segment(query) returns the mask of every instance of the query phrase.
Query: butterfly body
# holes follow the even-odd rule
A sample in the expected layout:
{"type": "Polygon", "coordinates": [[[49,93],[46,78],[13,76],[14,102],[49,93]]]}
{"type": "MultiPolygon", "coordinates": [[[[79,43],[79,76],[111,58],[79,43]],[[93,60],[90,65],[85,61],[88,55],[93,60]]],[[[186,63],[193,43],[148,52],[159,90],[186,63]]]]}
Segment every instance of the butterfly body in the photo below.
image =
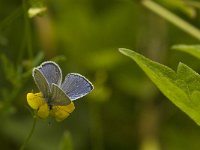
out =
{"type": "Polygon", "coordinates": [[[33,69],[32,75],[37,86],[40,91],[40,95],[39,93],[32,94],[28,93],[27,96],[27,100],[29,104],[33,109],[37,108],[40,117],[44,118],[50,114],[56,118],[56,120],[60,121],[66,118],[75,108],[73,102],[73,101],[82,97],[88,94],[93,88],[93,86],[91,82],[83,76],[79,74],[75,73],[69,73],[65,78],[63,82],[62,81],[62,72],[59,66],[54,62],[50,61],[46,61],[39,66],[33,69]],[[37,107],[36,106],[35,102],[39,103],[38,104],[37,107]]]}

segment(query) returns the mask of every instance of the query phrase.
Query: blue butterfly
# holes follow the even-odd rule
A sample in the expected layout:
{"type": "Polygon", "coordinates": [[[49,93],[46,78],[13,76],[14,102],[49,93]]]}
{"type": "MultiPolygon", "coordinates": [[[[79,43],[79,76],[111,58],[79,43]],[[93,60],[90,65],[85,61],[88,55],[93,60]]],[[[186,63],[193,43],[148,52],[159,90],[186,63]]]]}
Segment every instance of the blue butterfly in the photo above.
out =
{"type": "Polygon", "coordinates": [[[37,110],[38,116],[42,118],[46,118],[49,114],[49,112],[54,115],[53,116],[57,118],[58,121],[62,120],[68,116],[68,114],[63,114],[66,112],[71,113],[74,109],[73,101],[82,97],[86,95],[93,90],[93,86],[91,82],[83,76],[77,73],[71,73],[67,74],[63,82],[62,81],[62,72],[60,68],[55,62],[51,61],[45,61],[47,62],[43,62],[40,66],[34,68],[32,72],[32,75],[37,86],[41,93],[28,93],[27,95],[27,99],[28,103],[33,109],[37,110]]]}

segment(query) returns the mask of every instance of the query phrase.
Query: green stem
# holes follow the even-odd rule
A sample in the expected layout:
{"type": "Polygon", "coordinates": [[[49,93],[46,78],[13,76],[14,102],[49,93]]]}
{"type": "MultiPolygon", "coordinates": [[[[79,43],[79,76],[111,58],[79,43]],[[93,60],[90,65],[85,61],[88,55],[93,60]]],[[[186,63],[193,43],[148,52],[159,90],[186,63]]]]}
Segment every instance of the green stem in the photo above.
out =
{"type": "Polygon", "coordinates": [[[154,2],[150,0],[143,0],[143,5],[151,10],[165,19],[178,27],[186,32],[199,40],[200,40],[200,30],[187,22],[186,21],[182,19],[178,16],[172,13],[163,7],[154,2]]]}
{"type": "Polygon", "coordinates": [[[33,124],[30,132],[28,136],[21,147],[20,146],[20,150],[24,150],[25,147],[29,141],[32,136],[36,125],[37,119],[37,117],[34,117],[33,124]]]}
{"type": "Polygon", "coordinates": [[[33,57],[32,46],[31,31],[31,26],[29,18],[27,13],[28,11],[27,1],[25,0],[23,0],[24,17],[25,29],[25,37],[27,44],[28,54],[31,61],[32,63],[33,57]]]}

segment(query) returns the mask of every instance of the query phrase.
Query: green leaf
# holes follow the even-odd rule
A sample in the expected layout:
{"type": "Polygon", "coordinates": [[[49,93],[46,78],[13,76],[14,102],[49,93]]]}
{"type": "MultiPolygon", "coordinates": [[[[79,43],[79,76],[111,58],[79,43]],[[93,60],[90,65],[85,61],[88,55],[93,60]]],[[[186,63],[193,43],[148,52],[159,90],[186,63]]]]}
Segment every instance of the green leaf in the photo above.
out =
{"type": "Polygon", "coordinates": [[[159,63],[153,61],[133,51],[124,48],[120,48],[119,51],[123,54],[133,59],[147,75],[160,90],[162,93],[178,107],[190,117],[199,125],[200,125],[200,103],[199,99],[200,95],[200,75],[186,65],[180,62],[177,68],[177,72],[176,72],[170,68],[159,63]]]}
{"type": "Polygon", "coordinates": [[[185,45],[179,44],[181,45],[174,45],[172,48],[172,49],[182,51],[187,53],[199,59],[200,59],[200,45],[185,45]]]}

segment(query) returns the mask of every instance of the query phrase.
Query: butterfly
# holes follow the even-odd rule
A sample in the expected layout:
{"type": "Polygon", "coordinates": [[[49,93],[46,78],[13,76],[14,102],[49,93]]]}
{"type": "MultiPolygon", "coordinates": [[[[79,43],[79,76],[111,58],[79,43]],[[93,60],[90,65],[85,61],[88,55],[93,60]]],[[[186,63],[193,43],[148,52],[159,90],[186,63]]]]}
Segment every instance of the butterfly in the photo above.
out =
{"type": "Polygon", "coordinates": [[[94,88],[92,84],[88,79],[81,75],[77,73],[71,73],[67,74],[63,82],[62,81],[62,72],[59,66],[55,62],[51,61],[44,61],[40,66],[33,68],[32,73],[33,78],[40,92],[38,93],[28,93],[27,96],[27,101],[30,107],[36,111],[37,115],[41,118],[45,119],[49,116],[54,117],[57,121],[61,121],[68,117],[73,111],[75,108],[73,101],[82,97],[86,95],[91,92],[94,88]]]}

